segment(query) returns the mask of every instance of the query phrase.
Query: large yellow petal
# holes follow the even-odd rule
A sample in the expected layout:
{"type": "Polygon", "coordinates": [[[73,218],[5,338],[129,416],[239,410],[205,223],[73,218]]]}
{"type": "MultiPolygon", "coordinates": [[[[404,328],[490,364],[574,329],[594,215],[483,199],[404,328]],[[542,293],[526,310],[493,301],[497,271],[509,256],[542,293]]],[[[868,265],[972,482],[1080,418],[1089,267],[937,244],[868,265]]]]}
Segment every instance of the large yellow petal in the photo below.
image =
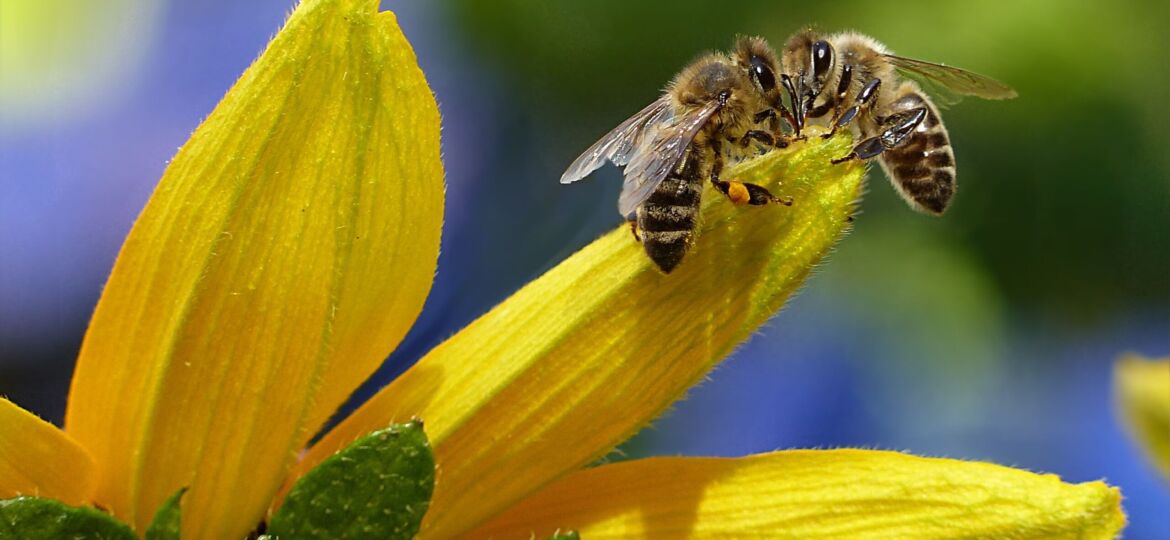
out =
{"type": "Polygon", "coordinates": [[[125,243],[91,323],[74,378],[66,421],[67,431],[93,452],[102,469],[98,501],[142,530],[159,504],[182,486],[191,486],[183,502],[183,538],[240,538],[257,524],[301,447],[353,388],[368,376],[401,339],[421,309],[436,266],[442,211],[442,176],[437,105],[392,13],[376,13],[377,0],[306,0],[175,157],[125,243]]]}
{"type": "Polygon", "coordinates": [[[608,465],[575,473],[550,486],[468,535],[472,538],[511,539],[546,538],[557,529],[576,529],[584,539],[653,538],[929,538],[1096,539],[1113,538],[1125,524],[1118,490],[1099,482],[1068,485],[1053,475],[1041,475],[991,464],[919,457],[893,452],[854,450],[786,451],[735,459],[707,458],[653,458],[608,465]]]}
{"type": "Polygon", "coordinates": [[[1170,478],[1170,358],[1159,360],[1151,360],[1128,354],[1116,363],[1115,370],[1115,391],[1123,417],[1131,432],[1144,449],[1151,460],[1164,476],[1170,478]]]}
{"type": "Polygon", "coordinates": [[[844,136],[826,142],[815,136],[788,151],[772,153],[729,170],[723,176],[768,185],[779,195],[794,197],[794,206],[736,207],[711,189],[706,192],[698,241],[679,268],[668,276],[658,272],[624,226],[589,245],[436,348],[318,443],[301,466],[305,469],[362,434],[388,422],[417,416],[426,420],[438,467],[435,495],[419,536],[442,539],[466,530],[561,475],[597,459],[652,420],[778,310],[845,230],[864,173],[861,165],[832,166],[829,160],[848,153],[850,141],[844,136]]]}
{"type": "Polygon", "coordinates": [[[0,396],[0,500],[26,494],[56,499],[71,505],[88,504],[93,496],[97,480],[95,465],[89,453],[61,430],[0,396]]]}

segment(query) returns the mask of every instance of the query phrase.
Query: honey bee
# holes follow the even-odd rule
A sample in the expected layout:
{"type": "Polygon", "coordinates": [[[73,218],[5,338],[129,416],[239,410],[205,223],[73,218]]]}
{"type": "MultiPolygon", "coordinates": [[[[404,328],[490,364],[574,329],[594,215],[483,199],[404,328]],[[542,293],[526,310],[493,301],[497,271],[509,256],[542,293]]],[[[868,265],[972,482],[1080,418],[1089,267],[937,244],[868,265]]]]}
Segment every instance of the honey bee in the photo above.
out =
{"type": "Polygon", "coordinates": [[[875,39],[856,33],[848,32],[822,37],[812,30],[805,30],[790,37],[781,53],[786,83],[794,85],[792,105],[797,135],[806,121],[824,123],[830,130],[825,136],[848,126],[856,132],[860,140],[848,155],[832,162],[839,163],[855,159],[866,160],[876,157],[896,189],[912,208],[937,215],[944,211],[953,197],[956,185],[955,162],[949,136],[937,108],[922,87],[927,86],[944,105],[953,103],[964,95],[996,100],[1017,97],[1013,89],[993,79],[957,68],[893,55],[875,39]]]}
{"type": "Polygon", "coordinates": [[[779,66],[776,54],[762,38],[739,37],[730,53],[713,53],[700,57],[681,71],[671,82],[661,97],[610,131],[578,157],[559,179],[564,185],[582,179],[609,161],[624,168],[624,182],[618,205],[619,213],[631,223],[635,238],[641,242],[648,257],[665,273],[669,273],[681,262],[694,238],[705,179],[736,204],[763,205],[773,203],[791,204],[758,185],[722,180],[720,175],[725,159],[741,159],[763,149],[785,146],[789,143],[780,123],[782,119],[794,123],[795,117],[783,104],[778,82],[779,66]]]}

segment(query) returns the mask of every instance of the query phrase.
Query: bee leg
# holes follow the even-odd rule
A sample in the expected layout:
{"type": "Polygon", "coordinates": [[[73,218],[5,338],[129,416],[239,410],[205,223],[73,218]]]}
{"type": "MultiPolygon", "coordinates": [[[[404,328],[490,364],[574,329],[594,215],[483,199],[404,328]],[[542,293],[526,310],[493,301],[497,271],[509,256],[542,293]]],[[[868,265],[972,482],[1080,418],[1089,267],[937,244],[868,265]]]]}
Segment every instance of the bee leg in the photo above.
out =
{"type": "Polygon", "coordinates": [[[927,114],[927,110],[924,106],[895,114],[883,119],[880,126],[881,132],[876,136],[870,137],[862,141],[855,146],[850,154],[842,158],[832,160],[831,164],[839,164],[856,159],[861,160],[866,160],[880,155],[883,151],[895,148],[908,139],[910,134],[919,126],[927,114]]]}
{"type": "Polygon", "coordinates": [[[764,123],[766,121],[776,118],[777,114],[776,109],[770,108],[758,112],[753,115],[753,123],[758,124],[764,123]]]}
{"type": "Polygon", "coordinates": [[[635,216],[633,219],[629,219],[628,222],[629,225],[634,238],[637,242],[641,243],[642,240],[638,231],[637,220],[635,216]]]}
{"type": "Polygon", "coordinates": [[[756,114],[757,124],[762,123],[759,119],[762,115],[767,122],[767,131],[772,137],[774,141],[771,146],[778,148],[786,148],[791,140],[789,134],[783,130],[780,123],[782,118],[791,127],[793,124],[794,117],[782,103],[778,102],[771,108],[756,114]]]}
{"type": "MultiPolygon", "coordinates": [[[[809,117],[818,118],[828,113],[832,110],[833,114],[829,123],[830,127],[834,127],[839,117],[842,113],[842,108],[851,86],[853,73],[853,64],[845,63],[842,68],[836,91],[821,105],[813,108],[809,112],[809,117]]],[[[827,138],[827,135],[821,136],[827,138]]]]}
{"type": "Polygon", "coordinates": [[[754,184],[735,181],[723,181],[712,177],[712,184],[735,204],[762,205],[777,203],[789,206],[793,204],[792,198],[781,199],[773,195],[764,187],[754,184]]]}
{"type": "MultiPolygon", "coordinates": [[[[798,130],[796,129],[797,123],[796,117],[782,103],[778,103],[777,105],[784,120],[789,126],[792,132],[796,134],[798,130]]],[[[781,128],[778,121],[773,123],[772,127],[775,132],[780,133],[781,128]]],[[[802,136],[796,135],[798,137],[802,136]]]]}
{"type": "Polygon", "coordinates": [[[794,200],[790,197],[782,199],[774,195],[764,187],[754,184],[748,183],[734,182],[732,183],[742,185],[748,194],[748,199],[747,204],[752,205],[763,205],[775,203],[787,206],[792,206],[794,200]]]}
{"type": "Polygon", "coordinates": [[[754,184],[735,181],[724,181],[719,178],[723,165],[723,158],[717,143],[711,143],[714,154],[710,176],[710,181],[714,187],[726,196],[735,204],[763,205],[773,203],[780,203],[790,206],[792,203],[791,199],[779,199],[772,194],[764,187],[754,184]]]}
{"type": "Polygon", "coordinates": [[[772,107],[756,113],[753,117],[753,123],[760,124],[767,122],[768,129],[777,141],[785,137],[779,122],[781,118],[795,131],[796,122],[795,118],[789,110],[785,107],[783,103],[778,100],[772,107]]]}
{"type": "MultiPolygon", "coordinates": [[[[769,108],[756,113],[753,117],[753,123],[758,125],[766,123],[767,133],[775,140],[780,140],[783,136],[779,126],[777,109],[773,108],[769,108]]],[[[747,142],[741,139],[739,144],[746,146],[747,142]]],[[[770,146],[776,146],[773,142],[770,146]]],[[[785,109],[784,113],[788,113],[785,109]]],[[[783,107],[782,103],[780,106],[783,107]]]]}
{"type": "MultiPolygon", "coordinates": [[[[881,83],[881,79],[873,79],[862,88],[855,101],[854,105],[843,111],[838,110],[834,115],[829,132],[821,137],[828,138],[834,135],[839,128],[846,126],[855,119],[856,115],[863,109],[872,106],[876,101],[876,97],[880,89],[881,83]]],[[[838,103],[843,102],[838,99],[838,103]]],[[[845,78],[843,74],[842,81],[845,78]]]]}
{"type": "Polygon", "coordinates": [[[778,148],[787,148],[788,142],[782,139],[778,139],[768,132],[761,130],[747,130],[743,136],[738,139],[738,144],[742,147],[747,147],[753,139],[766,146],[778,148]]]}
{"type": "Polygon", "coordinates": [[[750,194],[742,183],[736,182],[729,182],[721,180],[720,177],[723,165],[723,159],[722,150],[718,142],[713,141],[709,144],[709,148],[713,155],[710,173],[710,181],[712,185],[730,199],[734,204],[743,204],[750,201],[750,194]]]}

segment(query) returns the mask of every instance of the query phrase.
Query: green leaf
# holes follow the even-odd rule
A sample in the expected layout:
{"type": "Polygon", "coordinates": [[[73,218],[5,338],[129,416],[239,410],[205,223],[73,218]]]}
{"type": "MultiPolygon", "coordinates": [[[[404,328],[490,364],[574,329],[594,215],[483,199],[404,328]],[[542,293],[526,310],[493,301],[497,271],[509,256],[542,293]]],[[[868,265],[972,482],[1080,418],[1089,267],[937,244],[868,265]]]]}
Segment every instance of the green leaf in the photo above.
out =
{"type": "Polygon", "coordinates": [[[33,497],[19,497],[0,501],[0,539],[43,540],[137,540],[136,536],[130,528],[104,512],[89,507],[72,507],[52,499],[33,497]]]}
{"type": "Polygon", "coordinates": [[[434,457],[420,421],[414,420],[406,424],[398,424],[366,436],[324,461],[297,482],[280,508],[272,518],[267,533],[275,537],[301,540],[318,539],[356,539],[360,538],[409,539],[414,536],[429,505],[434,483],[434,457]]]}
{"type": "Polygon", "coordinates": [[[580,540],[580,536],[578,532],[574,530],[570,530],[565,532],[558,531],[551,536],[548,540],[580,540]]]}
{"type": "Polygon", "coordinates": [[[181,523],[180,514],[180,503],[183,496],[187,491],[188,487],[183,487],[165,501],[156,513],[145,535],[146,540],[179,540],[181,523]]]}

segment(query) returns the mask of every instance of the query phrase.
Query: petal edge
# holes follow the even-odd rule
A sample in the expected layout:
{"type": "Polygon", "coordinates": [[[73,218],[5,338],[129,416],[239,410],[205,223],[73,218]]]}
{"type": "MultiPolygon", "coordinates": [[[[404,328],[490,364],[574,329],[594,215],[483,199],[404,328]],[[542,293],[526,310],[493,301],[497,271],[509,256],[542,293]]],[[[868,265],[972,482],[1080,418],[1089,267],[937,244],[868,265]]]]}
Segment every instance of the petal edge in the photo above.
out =
{"type": "Polygon", "coordinates": [[[1150,360],[1130,353],[1117,361],[1114,371],[1114,391],[1124,423],[1151,461],[1164,477],[1170,478],[1170,359],[1150,360]]]}
{"type": "Polygon", "coordinates": [[[783,451],[740,458],[652,458],[606,465],[573,474],[553,484],[466,536],[497,539],[544,537],[559,527],[573,527],[588,539],[772,537],[787,538],[1113,538],[1124,525],[1119,491],[1100,482],[1068,485],[1053,475],[1041,475],[991,464],[914,456],[893,452],[843,449],[783,451]]]}
{"type": "Polygon", "coordinates": [[[155,510],[180,487],[191,486],[184,500],[183,536],[190,539],[242,537],[259,522],[297,454],[335,409],[392,351],[421,311],[437,262],[443,195],[438,106],[392,13],[377,13],[377,0],[305,0],[174,158],[124,244],[91,322],[74,375],[66,421],[67,430],[93,452],[102,469],[98,502],[143,531],[155,510]]]}
{"type": "Polygon", "coordinates": [[[57,499],[73,507],[90,504],[96,487],[96,468],[92,456],[62,430],[14,404],[6,398],[0,397],[0,499],[26,495],[57,499]]]}

